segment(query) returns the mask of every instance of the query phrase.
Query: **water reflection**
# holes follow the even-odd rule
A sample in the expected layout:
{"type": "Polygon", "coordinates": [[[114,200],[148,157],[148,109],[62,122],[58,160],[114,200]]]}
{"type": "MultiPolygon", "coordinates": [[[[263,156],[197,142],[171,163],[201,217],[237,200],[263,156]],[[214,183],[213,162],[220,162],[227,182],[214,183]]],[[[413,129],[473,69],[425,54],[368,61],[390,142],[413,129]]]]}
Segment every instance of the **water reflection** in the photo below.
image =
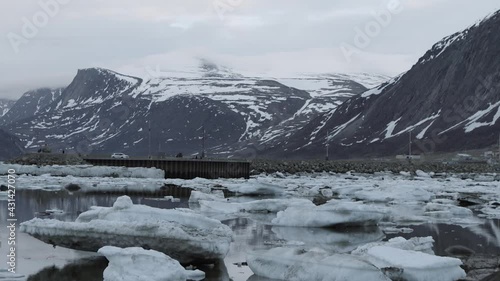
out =
{"type": "Polygon", "coordinates": [[[432,236],[435,242],[434,245],[434,250],[437,255],[444,256],[448,256],[450,249],[459,246],[464,249],[469,249],[470,252],[479,254],[490,255],[498,255],[500,252],[500,244],[498,239],[500,236],[500,220],[487,221],[485,224],[471,227],[463,227],[455,225],[441,224],[433,224],[413,226],[410,227],[415,230],[409,234],[396,234],[388,235],[388,239],[398,236],[401,236],[405,238],[429,236],[432,236]]]}
{"type": "Polygon", "coordinates": [[[500,247],[500,220],[492,220],[483,225],[479,225],[470,227],[469,229],[476,234],[480,236],[485,238],[488,244],[489,245],[493,245],[495,246],[500,247]]]}
{"type": "Polygon", "coordinates": [[[228,271],[224,262],[221,262],[213,266],[202,266],[197,269],[201,269],[200,270],[205,272],[206,276],[204,280],[205,281],[229,281],[231,280],[229,276],[228,271]]]}
{"type": "Polygon", "coordinates": [[[81,260],[74,263],[69,264],[60,269],[54,266],[44,269],[36,274],[29,277],[26,281],[76,281],[80,280],[93,281],[103,281],[103,272],[108,264],[107,258],[102,257],[89,259],[81,260]]]}
{"type": "Polygon", "coordinates": [[[264,277],[256,276],[258,275],[254,275],[250,276],[247,280],[248,281],[280,281],[282,280],[269,279],[264,277]]]}
{"type": "MultiPolygon", "coordinates": [[[[108,265],[107,259],[103,257],[94,257],[96,258],[83,259],[67,265],[62,268],[58,268],[54,266],[46,268],[28,278],[27,281],[103,281],[103,273],[108,265]]],[[[217,263],[219,264],[208,266],[203,266],[198,268],[206,273],[205,281],[230,281],[224,262],[217,263]]]]}
{"type": "MultiPolygon", "coordinates": [[[[45,211],[57,209],[64,211],[64,215],[55,215],[55,218],[66,221],[74,221],[80,213],[87,211],[92,206],[101,206],[108,207],[112,205],[120,195],[108,194],[89,195],[81,192],[71,193],[65,190],[59,191],[35,190],[19,190],[16,194],[16,215],[19,222],[29,221],[36,216],[46,218],[54,218],[53,215],[44,215],[45,211]]],[[[159,208],[187,208],[188,204],[186,198],[180,202],[172,202],[165,200],[158,200],[159,198],[144,198],[140,196],[135,196],[131,195],[132,201],[136,204],[142,204],[159,208]]],[[[7,219],[7,212],[0,212],[0,223],[4,223],[7,219]]],[[[0,201],[0,208],[7,209],[7,201],[0,201]]]]}
{"type": "Polygon", "coordinates": [[[372,242],[381,241],[385,236],[379,227],[346,228],[341,230],[337,230],[318,228],[303,228],[283,227],[273,226],[272,231],[277,234],[278,239],[283,239],[290,242],[295,241],[303,242],[307,246],[314,247],[318,247],[335,252],[346,253],[351,251],[361,245],[372,242]]]}

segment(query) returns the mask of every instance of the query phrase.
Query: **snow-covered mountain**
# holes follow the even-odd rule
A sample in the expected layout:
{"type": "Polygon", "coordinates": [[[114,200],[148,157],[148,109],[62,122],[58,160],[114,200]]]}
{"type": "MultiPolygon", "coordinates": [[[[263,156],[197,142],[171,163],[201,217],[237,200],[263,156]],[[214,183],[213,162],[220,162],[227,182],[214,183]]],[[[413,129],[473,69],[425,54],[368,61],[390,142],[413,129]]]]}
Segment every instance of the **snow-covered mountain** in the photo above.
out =
{"type": "Polygon", "coordinates": [[[4,116],[11,108],[15,103],[16,102],[15,100],[5,99],[0,99],[0,117],[4,116]]]}
{"type": "Polygon", "coordinates": [[[330,145],[332,154],[338,157],[356,157],[388,155],[407,153],[410,134],[412,131],[413,149],[415,153],[430,153],[444,151],[455,151],[488,147],[497,143],[500,130],[500,62],[498,55],[500,50],[500,11],[464,31],[445,38],[436,44],[407,72],[381,85],[345,102],[336,110],[318,117],[301,130],[282,143],[273,151],[266,152],[282,156],[292,151],[298,157],[308,156],[321,157],[324,153],[326,144],[330,145]]]}
{"type": "Polygon", "coordinates": [[[0,119],[0,126],[4,126],[10,123],[27,118],[31,117],[41,112],[50,104],[56,99],[60,96],[63,90],[62,88],[54,89],[44,88],[39,89],[27,92],[18,100],[14,102],[10,101],[11,105],[9,109],[5,112],[0,119]]]}
{"type": "Polygon", "coordinates": [[[254,142],[256,149],[260,150],[279,145],[295,133],[301,129],[317,116],[334,111],[340,105],[350,98],[357,96],[371,87],[376,86],[390,79],[389,77],[380,75],[356,74],[351,75],[343,74],[325,74],[321,75],[308,75],[289,78],[277,78],[276,80],[283,84],[299,89],[307,91],[311,96],[299,110],[290,118],[279,123],[265,131],[263,135],[259,139],[254,142]]]}
{"type": "Polygon", "coordinates": [[[271,78],[246,77],[207,61],[203,61],[195,72],[172,75],[163,72],[141,78],[125,75],[109,70],[97,68],[79,70],[72,83],[50,104],[29,118],[10,123],[7,127],[23,141],[28,149],[36,149],[46,143],[56,149],[75,150],[82,153],[106,153],[118,151],[139,155],[155,154],[162,152],[172,155],[181,152],[185,154],[199,153],[204,143],[207,153],[228,156],[251,145],[266,145],[271,134],[277,138],[285,137],[288,132],[297,131],[310,120],[334,108],[347,98],[364,92],[367,88],[347,76],[337,75],[310,78],[326,85],[312,91],[296,84],[289,86],[271,78]]]}

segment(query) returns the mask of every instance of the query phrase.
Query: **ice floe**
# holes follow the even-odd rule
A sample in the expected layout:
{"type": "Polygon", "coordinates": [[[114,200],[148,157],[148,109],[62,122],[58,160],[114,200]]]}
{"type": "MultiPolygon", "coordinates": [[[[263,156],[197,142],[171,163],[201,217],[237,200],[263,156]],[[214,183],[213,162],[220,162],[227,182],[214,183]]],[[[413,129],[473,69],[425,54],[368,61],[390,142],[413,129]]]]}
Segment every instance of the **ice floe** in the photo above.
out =
{"type": "Polygon", "coordinates": [[[284,193],[284,189],[280,186],[275,184],[269,183],[264,182],[256,180],[250,180],[246,183],[228,184],[224,185],[228,190],[239,195],[253,196],[274,195],[280,195],[284,193]]]}
{"type": "Polygon", "coordinates": [[[26,174],[38,176],[48,174],[55,176],[69,176],[67,175],[78,177],[113,177],[146,178],[165,178],[165,173],[163,170],[154,168],[135,168],[125,167],[103,166],[81,165],[61,165],[43,166],[31,165],[5,164],[0,162],[0,174],[5,175],[9,169],[14,169],[17,174],[26,174]]]}
{"type": "Polygon", "coordinates": [[[179,262],[162,253],[152,250],[147,250],[137,247],[123,249],[110,246],[105,246],[97,251],[108,259],[109,263],[108,267],[104,270],[104,281],[175,281],[198,280],[203,280],[205,276],[204,272],[198,271],[186,270],[179,262]]]}
{"type": "Polygon", "coordinates": [[[210,263],[224,258],[228,251],[232,236],[232,232],[230,228],[219,221],[197,214],[190,210],[184,209],[165,210],[139,205],[134,205],[128,196],[119,197],[111,208],[99,207],[93,207],[88,211],[79,215],[75,222],[66,222],[55,220],[44,220],[36,218],[21,224],[21,230],[47,243],[59,246],[80,250],[95,251],[104,246],[113,246],[125,248],[130,247],[142,247],[162,252],[183,263],[197,262],[202,263],[210,263]]]}
{"type": "Polygon", "coordinates": [[[352,254],[362,257],[382,270],[386,268],[396,269],[390,272],[392,280],[423,281],[442,281],[440,280],[451,281],[458,280],[466,277],[465,272],[461,267],[462,261],[455,258],[435,256],[432,249],[434,241],[432,237],[415,237],[408,240],[401,237],[397,237],[385,242],[379,242],[371,243],[358,247],[352,254]]]}
{"type": "MultiPolygon", "coordinates": [[[[153,178],[74,177],[76,176],[56,177],[47,174],[40,176],[31,176],[21,175],[16,179],[17,189],[39,189],[60,190],[70,185],[78,187],[81,192],[118,192],[126,194],[130,192],[147,192],[152,193],[160,191],[165,184],[173,184],[178,186],[187,187],[195,191],[192,195],[191,202],[195,203],[201,200],[210,201],[225,201],[220,195],[221,189],[226,189],[230,192],[237,195],[263,195],[267,197],[290,198],[321,198],[321,202],[334,198],[340,201],[361,201],[376,205],[382,205],[391,210],[393,221],[407,225],[417,223],[437,222],[442,223],[465,224],[477,223],[467,215],[468,211],[456,207],[460,203],[461,207],[471,204],[467,208],[474,211],[483,212],[486,217],[496,217],[496,207],[488,204],[499,200],[498,191],[500,185],[499,181],[485,181],[477,182],[471,178],[481,178],[481,175],[471,175],[467,177],[457,174],[445,174],[441,177],[418,177],[414,178],[403,175],[387,173],[376,173],[372,175],[351,173],[347,174],[317,173],[288,176],[284,178],[267,175],[254,176],[250,179],[219,179],[211,180],[198,178],[190,180],[153,178]],[[433,203],[449,206],[439,210],[431,210],[426,207],[428,203],[433,203]],[[451,220],[446,220],[446,216],[454,216],[451,220]],[[212,196],[216,190],[220,194],[212,196]],[[460,212],[461,216],[455,216],[456,212],[460,212]]],[[[497,178],[496,174],[488,175],[488,179],[497,178]]],[[[0,181],[6,181],[6,176],[0,176],[0,181]]]]}
{"type": "MultiPolygon", "coordinates": [[[[124,178],[102,177],[77,177],[71,176],[59,177],[55,177],[48,174],[45,174],[40,176],[20,175],[16,178],[16,190],[62,190],[70,186],[76,189],[71,191],[76,191],[92,193],[120,192],[124,193],[129,192],[145,192],[152,193],[160,190],[165,183],[165,179],[153,178],[124,178]]],[[[7,177],[0,177],[0,180],[2,180],[7,177]]]]}
{"type": "Polygon", "coordinates": [[[430,178],[431,176],[432,175],[421,170],[418,170],[415,172],[417,177],[426,178],[430,178]]]}
{"type": "Polygon", "coordinates": [[[465,271],[461,268],[462,262],[455,258],[435,256],[432,249],[434,240],[430,237],[418,237],[407,240],[401,237],[397,237],[385,242],[373,242],[359,247],[350,254],[331,253],[319,248],[308,249],[301,247],[276,248],[268,250],[250,252],[247,256],[248,265],[256,275],[272,279],[304,281],[310,280],[390,280],[425,281],[453,281],[465,278],[465,271]]]}
{"type": "Polygon", "coordinates": [[[489,205],[481,209],[482,215],[484,217],[492,219],[500,219],[500,205],[489,205]]]}
{"type": "Polygon", "coordinates": [[[358,246],[373,242],[380,241],[386,237],[379,227],[368,227],[352,228],[340,230],[337,230],[318,228],[290,227],[274,226],[273,225],[272,230],[277,236],[277,238],[287,241],[287,245],[304,245],[310,247],[316,247],[340,253],[347,253],[357,248],[358,246]]]}
{"type": "Polygon", "coordinates": [[[225,202],[228,200],[224,198],[224,194],[216,193],[207,193],[199,191],[192,191],[189,199],[189,203],[197,203],[201,200],[210,201],[216,201],[225,202]]]}
{"type": "Polygon", "coordinates": [[[400,269],[393,278],[397,276],[398,280],[417,281],[455,281],[466,277],[465,271],[460,267],[462,264],[461,260],[454,258],[436,256],[417,251],[405,250],[387,246],[375,246],[366,252],[365,256],[369,261],[380,269],[389,268],[396,268],[400,269]]]}
{"type": "Polygon", "coordinates": [[[206,212],[229,213],[246,213],[244,212],[253,213],[276,213],[285,210],[290,207],[308,207],[310,208],[315,206],[310,200],[304,199],[263,199],[248,202],[240,203],[221,202],[217,202],[201,200],[199,202],[201,209],[201,211],[206,212]]]}
{"type": "Polygon", "coordinates": [[[256,251],[247,254],[247,262],[254,274],[271,279],[293,281],[333,281],[337,280],[364,281],[368,280],[375,281],[389,281],[390,279],[381,272],[378,268],[366,261],[358,257],[347,254],[331,254],[318,248],[307,250],[296,248],[275,248],[267,251],[256,251]]]}
{"type": "Polygon", "coordinates": [[[402,237],[396,237],[384,242],[378,242],[368,243],[359,247],[351,253],[358,255],[364,255],[370,249],[377,246],[386,246],[396,248],[403,250],[407,250],[418,251],[429,254],[434,254],[433,245],[434,241],[432,237],[415,237],[408,240],[402,237]]]}
{"type": "Polygon", "coordinates": [[[425,207],[425,215],[439,218],[443,218],[464,217],[472,217],[473,213],[470,209],[449,204],[428,203],[425,207]]]}
{"type": "Polygon", "coordinates": [[[303,227],[332,227],[338,225],[347,225],[360,226],[375,225],[387,215],[387,210],[380,207],[366,205],[361,202],[351,202],[331,201],[326,204],[319,206],[302,206],[290,207],[285,210],[278,213],[276,218],[272,220],[273,225],[303,227]]]}

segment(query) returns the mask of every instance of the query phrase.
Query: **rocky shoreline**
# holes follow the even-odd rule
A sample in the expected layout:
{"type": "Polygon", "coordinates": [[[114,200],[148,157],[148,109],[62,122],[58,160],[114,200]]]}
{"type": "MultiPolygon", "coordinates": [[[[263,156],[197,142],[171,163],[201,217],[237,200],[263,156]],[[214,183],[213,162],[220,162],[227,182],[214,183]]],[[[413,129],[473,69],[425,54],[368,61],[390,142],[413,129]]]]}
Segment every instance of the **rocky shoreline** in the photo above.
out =
{"type": "MultiPolygon", "coordinates": [[[[469,162],[448,164],[440,162],[422,162],[390,161],[361,160],[353,161],[296,160],[273,160],[255,159],[251,161],[250,169],[252,175],[277,173],[292,174],[304,173],[325,172],[345,173],[349,172],[364,173],[371,174],[384,171],[398,173],[402,171],[414,174],[419,170],[426,172],[443,173],[467,174],[500,173],[500,165],[492,165],[480,162],[469,162]]],[[[87,164],[83,158],[78,155],[73,154],[39,153],[31,153],[5,162],[13,164],[45,166],[48,165],[83,165],[87,164]]]]}
{"type": "Polygon", "coordinates": [[[404,161],[376,161],[372,160],[362,161],[334,161],[306,160],[302,161],[298,160],[266,160],[256,159],[251,162],[251,174],[255,175],[265,173],[269,174],[278,172],[290,174],[321,172],[328,172],[343,173],[352,172],[373,174],[373,173],[386,171],[396,173],[403,171],[414,174],[418,169],[425,172],[446,173],[496,173],[500,172],[500,165],[490,165],[486,163],[471,162],[463,163],[447,164],[439,162],[417,162],[411,163],[404,161]]]}

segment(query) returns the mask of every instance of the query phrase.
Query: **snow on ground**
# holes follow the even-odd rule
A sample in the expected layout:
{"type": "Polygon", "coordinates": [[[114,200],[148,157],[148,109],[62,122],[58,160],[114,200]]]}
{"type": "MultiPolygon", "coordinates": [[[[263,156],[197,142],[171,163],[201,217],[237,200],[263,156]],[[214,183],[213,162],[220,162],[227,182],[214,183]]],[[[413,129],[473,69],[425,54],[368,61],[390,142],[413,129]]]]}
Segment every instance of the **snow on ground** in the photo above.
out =
{"type": "Polygon", "coordinates": [[[90,251],[96,251],[103,246],[132,247],[139,245],[145,245],[152,249],[160,251],[184,263],[196,261],[201,262],[212,262],[223,258],[227,254],[232,237],[232,232],[230,228],[219,221],[205,217],[187,209],[175,209],[171,210],[159,209],[141,205],[134,205],[128,196],[121,196],[111,208],[101,207],[93,207],[88,211],[83,213],[73,222],[66,222],[55,220],[44,220],[36,218],[21,224],[20,230],[33,236],[47,243],[79,250],[90,251]]]}
{"type": "Polygon", "coordinates": [[[167,280],[172,281],[203,280],[206,274],[200,271],[196,271],[186,270],[181,266],[179,262],[162,253],[152,250],[146,250],[136,247],[123,249],[111,246],[107,246],[99,249],[98,253],[103,255],[109,260],[109,264],[104,273],[104,281],[162,281],[167,280]]]}
{"type": "Polygon", "coordinates": [[[48,174],[55,176],[69,176],[67,175],[78,177],[118,177],[141,178],[158,178],[163,179],[165,175],[163,170],[154,168],[135,168],[108,166],[75,165],[74,166],[66,165],[62,166],[58,165],[48,166],[24,165],[12,164],[5,164],[0,162],[0,175],[6,175],[9,169],[15,170],[17,175],[25,174],[38,176],[48,174]]]}

